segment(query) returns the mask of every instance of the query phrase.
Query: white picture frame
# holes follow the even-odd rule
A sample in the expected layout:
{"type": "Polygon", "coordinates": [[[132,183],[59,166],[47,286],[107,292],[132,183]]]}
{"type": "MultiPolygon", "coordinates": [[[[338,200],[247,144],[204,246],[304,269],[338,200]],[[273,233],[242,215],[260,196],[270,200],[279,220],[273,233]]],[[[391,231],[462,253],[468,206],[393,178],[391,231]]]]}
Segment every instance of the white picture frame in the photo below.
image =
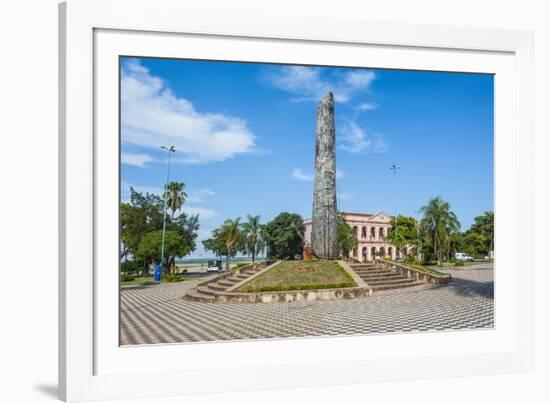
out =
{"type": "Polygon", "coordinates": [[[72,0],[60,5],[60,136],[59,147],[60,163],[59,386],[61,398],[68,401],[162,396],[292,387],[532,371],[533,365],[534,212],[533,129],[533,35],[528,32],[311,18],[299,18],[254,14],[245,15],[193,10],[171,0],[72,0]],[[120,348],[114,337],[118,324],[118,311],[113,292],[118,292],[117,271],[109,271],[108,244],[117,247],[112,218],[116,208],[113,190],[118,184],[111,173],[118,161],[118,139],[96,133],[109,133],[118,118],[113,88],[118,72],[112,69],[114,57],[121,54],[184,57],[222,58],[247,61],[331,63],[329,53],[344,61],[343,65],[365,65],[357,56],[357,49],[377,59],[376,67],[443,70],[496,73],[495,161],[496,259],[496,326],[494,331],[253,341],[120,348]],[[416,346],[411,355],[402,350],[384,351],[384,342],[404,339],[397,345],[416,346]],[[348,351],[349,360],[343,360],[338,351],[348,351]]]}

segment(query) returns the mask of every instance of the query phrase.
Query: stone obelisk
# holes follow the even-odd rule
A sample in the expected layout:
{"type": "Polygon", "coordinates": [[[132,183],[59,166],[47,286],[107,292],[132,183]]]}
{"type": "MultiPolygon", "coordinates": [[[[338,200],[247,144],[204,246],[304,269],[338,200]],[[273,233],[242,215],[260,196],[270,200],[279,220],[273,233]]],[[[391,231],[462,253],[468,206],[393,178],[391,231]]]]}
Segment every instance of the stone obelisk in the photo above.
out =
{"type": "Polygon", "coordinates": [[[316,143],[315,156],[315,169],[312,222],[311,247],[313,254],[319,258],[338,259],[337,228],[336,179],[335,136],[334,111],[334,95],[330,92],[323,97],[318,106],[317,113],[316,143]]]}

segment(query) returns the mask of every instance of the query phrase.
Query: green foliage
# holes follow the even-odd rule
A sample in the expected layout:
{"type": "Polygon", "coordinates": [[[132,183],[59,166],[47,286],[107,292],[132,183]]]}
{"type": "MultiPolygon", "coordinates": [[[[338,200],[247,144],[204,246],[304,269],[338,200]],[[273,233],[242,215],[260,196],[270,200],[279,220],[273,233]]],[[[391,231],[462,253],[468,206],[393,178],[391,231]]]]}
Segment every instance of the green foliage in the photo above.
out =
{"type": "Polygon", "coordinates": [[[464,262],[459,260],[454,262],[454,266],[457,267],[464,266],[464,262]]]}
{"type": "Polygon", "coordinates": [[[494,239],[494,212],[486,212],[482,215],[474,218],[474,224],[463,234],[463,251],[471,256],[479,258],[490,254],[493,249],[494,239]]]}
{"type": "Polygon", "coordinates": [[[415,256],[414,254],[410,254],[406,256],[404,260],[405,263],[412,264],[420,265],[421,264],[415,256]]]}
{"type": "Polygon", "coordinates": [[[283,262],[250,281],[241,287],[238,291],[251,292],[283,291],[313,289],[353,287],[356,285],[349,273],[339,265],[336,261],[328,260],[316,260],[303,260],[287,261],[283,262]]]}
{"type": "Polygon", "coordinates": [[[238,251],[245,249],[245,244],[244,242],[245,238],[241,230],[240,217],[233,220],[229,219],[225,221],[223,225],[213,230],[211,238],[202,241],[205,250],[211,251],[219,257],[226,257],[226,269],[229,270],[230,262],[230,258],[235,256],[238,251]]]}
{"type": "Polygon", "coordinates": [[[353,281],[344,282],[331,284],[303,284],[299,285],[279,286],[263,286],[258,289],[255,289],[251,287],[245,288],[244,289],[245,292],[272,292],[287,291],[310,290],[327,289],[344,288],[355,287],[356,285],[353,281]]]}
{"type": "MultiPolygon", "coordinates": [[[[162,231],[160,230],[147,233],[142,239],[136,252],[136,258],[149,264],[154,263],[159,263],[161,253],[162,231]]],[[[166,231],[165,236],[165,254],[169,257],[181,257],[187,255],[190,251],[190,246],[180,234],[175,231],[166,231]]],[[[172,266],[167,267],[168,272],[172,266]]]]}
{"type": "Polygon", "coordinates": [[[135,280],[135,278],[134,276],[126,275],[121,275],[121,282],[131,282],[135,280]]]}
{"type": "Polygon", "coordinates": [[[159,196],[147,193],[144,195],[130,188],[130,202],[121,204],[120,212],[121,240],[123,244],[123,249],[121,253],[121,259],[130,254],[134,255],[143,236],[148,233],[162,228],[163,216],[163,201],[159,196]]]}
{"type": "Polygon", "coordinates": [[[451,245],[452,235],[458,233],[460,228],[460,224],[455,213],[450,210],[450,205],[439,197],[430,199],[427,205],[423,206],[420,210],[423,214],[423,218],[420,227],[421,235],[423,242],[423,248],[424,258],[427,259],[431,251],[436,258],[440,266],[445,257],[449,257],[452,251],[451,245]]]}
{"type": "Polygon", "coordinates": [[[289,259],[291,260],[299,258],[302,254],[304,245],[303,240],[305,230],[302,217],[295,213],[282,212],[264,227],[263,235],[267,248],[267,254],[270,259],[289,259]]]}
{"type": "Polygon", "coordinates": [[[120,269],[121,273],[130,273],[135,274],[142,270],[144,270],[144,266],[143,262],[135,260],[130,260],[126,261],[122,261],[120,265],[120,269]]]}
{"type": "Polygon", "coordinates": [[[392,225],[385,239],[393,244],[398,251],[400,251],[401,257],[407,253],[403,253],[406,246],[411,245],[418,247],[419,243],[418,222],[412,217],[408,217],[399,215],[391,221],[392,225]]]}
{"type": "Polygon", "coordinates": [[[243,239],[244,245],[245,250],[248,255],[252,257],[252,262],[254,262],[257,255],[265,249],[265,242],[263,236],[263,227],[260,223],[260,215],[253,216],[249,215],[247,217],[248,221],[242,224],[243,239]]]}
{"type": "Polygon", "coordinates": [[[344,217],[340,214],[338,214],[337,219],[337,238],[338,246],[340,253],[344,258],[348,258],[352,250],[358,246],[358,241],[356,233],[353,231],[352,227],[345,222],[344,217]]]}
{"type": "Polygon", "coordinates": [[[172,221],[176,210],[180,210],[186,199],[188,195],[182,190],[185,188],[185,184],[180,182],[171,182],[165,186],[165,193],[163,197],[166,198],[167,207],[171,212],[170,217],[172,221]]]}
{"type": "Polygon", "coordinates": [[[179,282],[184,280],[181,275],[173,273],[174,274],[169,274],[164,277],[164,281],[169,282],[179,282]]]}
{"type": "MultiPolygon", "coordinates": [[[[148,193],[144,194],[137,192],[131,187],[130,202],[121,204],[120,212],[121,238],[123,247],[120,258],[125,260],[130,254],[136,263],[123,263],[121,271],[138,271],[144,269],[146,265],[160,260],[160,246],[162,239],[161,234],[157,249],[152,243],[158,239],[158,233],[162,231],[163,225],[163,215],[164,201],[160,196],[148,193]],[[158,257],[152,254],[158,249],[158,257]]],[[[183,183],[171,182],[168,186],[168,205],[172,212],[171,216],[167,218],[167,232],[178,234],[181,239],[177,239],[177,247],[165,248],[165,258],[164,267],[174,267],[176,256],[184,256],[196,249],[195,241],[199,230],[198,215],[188,215],[183,213],[174,219],[174,213],[184,202],[186,194],[181,190],[185,187],[183,183]]]]}

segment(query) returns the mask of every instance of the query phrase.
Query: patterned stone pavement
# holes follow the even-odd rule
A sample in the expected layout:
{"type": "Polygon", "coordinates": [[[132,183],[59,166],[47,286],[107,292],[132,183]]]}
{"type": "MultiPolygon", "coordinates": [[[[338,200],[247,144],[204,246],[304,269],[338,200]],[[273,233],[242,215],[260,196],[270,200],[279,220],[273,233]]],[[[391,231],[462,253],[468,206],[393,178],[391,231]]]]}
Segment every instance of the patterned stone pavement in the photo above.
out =
{"type": "Polygon", "coordinates": [[[490,328],[494,326],[493,268],[482,267],[456,270],[441,270],[452,275],[454,280],[451,284],[438,286],[426,285],[377,293],[371,297],[350,300],[257,304],[209,304],[185,301],[181,298],[185,291],[193,287],[198,280],[164,284],[140,288],[125,289],[121,291],[121,345],[186,342],[201,342],[219,340],[258,339],[292,337],[366,334],[396,332],[414,332],[490,328]]]}

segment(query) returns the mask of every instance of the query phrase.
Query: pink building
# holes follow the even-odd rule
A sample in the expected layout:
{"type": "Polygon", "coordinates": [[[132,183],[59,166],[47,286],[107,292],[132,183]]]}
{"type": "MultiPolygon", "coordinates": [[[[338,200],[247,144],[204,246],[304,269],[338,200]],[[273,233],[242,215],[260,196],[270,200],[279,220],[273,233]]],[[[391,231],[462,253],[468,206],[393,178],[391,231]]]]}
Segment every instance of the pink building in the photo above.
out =
{"type": "MultiPolygon", "coordinates": [[[[362,261],[372,261],[377,257],[391,257],[391,259],[395,259],[401,255],[392,244],[384,239],[390,230],[392,217],[383,212],[375,214],[369,214],[342,212],[346,223],[352,228],[356,235],[358,240],[358,246],[352,253],[352,258],[362,261]]],[[[310,245],[311,237],[311,219],[304,220],[305,230],[305,241],[310,245]]],[[[411,247],[406,247],[403,252],[407,254],[411,252],[411,247]]]]}

